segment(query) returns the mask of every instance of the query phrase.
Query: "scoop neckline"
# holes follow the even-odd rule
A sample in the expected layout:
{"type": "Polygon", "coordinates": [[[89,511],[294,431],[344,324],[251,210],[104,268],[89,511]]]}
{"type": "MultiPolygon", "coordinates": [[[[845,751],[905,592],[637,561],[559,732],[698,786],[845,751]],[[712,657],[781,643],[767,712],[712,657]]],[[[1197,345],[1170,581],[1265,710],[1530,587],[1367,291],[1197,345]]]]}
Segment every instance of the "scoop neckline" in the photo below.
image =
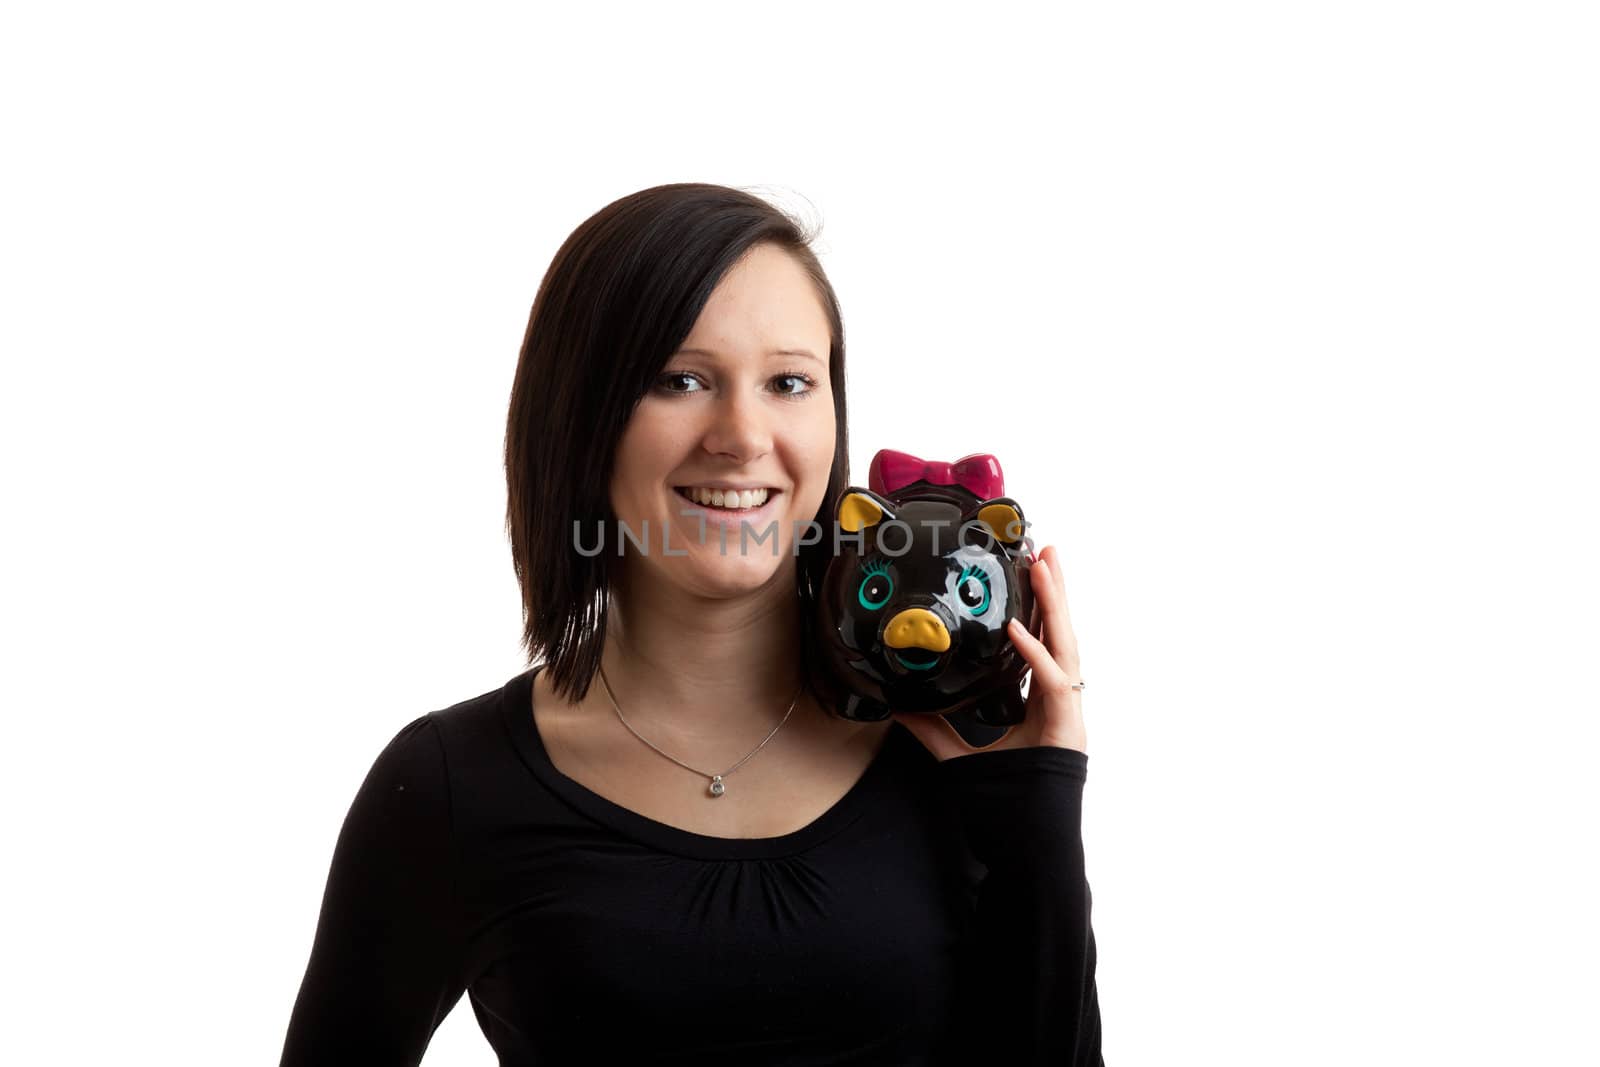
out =
{"type": "Polygon", "coordinates": [[[581,813],[641,843],[672,853],[698,859],[772,859],[804,852],[840,832],[863,815],[888,766],[903,727],[894,722],[865,771],[837,802],[807,825],[781,836],[760,838],[727,838],[701,834],[661,822],[614,802],[561,772],[554,764],[540,734],[533,710],[533,676],[545,666],[540,663],[517,675],[504,686],[503,712],[514,744],[525,763],[540,782],[581,813]]]}

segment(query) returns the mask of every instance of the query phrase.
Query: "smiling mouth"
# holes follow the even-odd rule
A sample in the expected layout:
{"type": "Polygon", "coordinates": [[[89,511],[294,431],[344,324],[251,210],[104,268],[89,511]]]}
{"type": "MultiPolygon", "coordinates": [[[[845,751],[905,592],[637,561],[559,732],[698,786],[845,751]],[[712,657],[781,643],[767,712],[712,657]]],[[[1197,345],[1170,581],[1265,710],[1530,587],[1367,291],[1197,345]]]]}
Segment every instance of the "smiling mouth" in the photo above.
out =
{"type": "Polygon", "coordinates": [[[743,505],[744,495],[723,494],[714,495],[688,487],[676,486],[673,491],[681,498],[698,507],[731,513],[752,512],[763,507],[777,497],[781,491],[774,488],[766,488],[757,492],[750,498],[751,502],[747,505],[743,505]]]}

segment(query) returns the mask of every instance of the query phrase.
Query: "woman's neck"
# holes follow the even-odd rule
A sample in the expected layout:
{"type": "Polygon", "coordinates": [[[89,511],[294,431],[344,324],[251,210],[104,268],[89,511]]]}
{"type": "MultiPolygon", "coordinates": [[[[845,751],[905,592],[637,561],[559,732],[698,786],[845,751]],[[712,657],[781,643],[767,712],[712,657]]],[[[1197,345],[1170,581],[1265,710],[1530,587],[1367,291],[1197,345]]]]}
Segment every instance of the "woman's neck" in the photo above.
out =
{"type": "MultiPolygon", "coordinates": [[[[648,585],[614,592],[602,664],[612,692],[631,725],[687,739],[740,736],[775,726],[788,709],[801,684],[801,623],[792,583],[780,582],[744,598],[710,599],[686,596],[681,589],[659,590],[648,585]]],[[[601,678],[596,677],[588,698],[609,705],[601,678]]],[[[810,699],[802,692],[794,716],[804,714],[810,699]]]]}

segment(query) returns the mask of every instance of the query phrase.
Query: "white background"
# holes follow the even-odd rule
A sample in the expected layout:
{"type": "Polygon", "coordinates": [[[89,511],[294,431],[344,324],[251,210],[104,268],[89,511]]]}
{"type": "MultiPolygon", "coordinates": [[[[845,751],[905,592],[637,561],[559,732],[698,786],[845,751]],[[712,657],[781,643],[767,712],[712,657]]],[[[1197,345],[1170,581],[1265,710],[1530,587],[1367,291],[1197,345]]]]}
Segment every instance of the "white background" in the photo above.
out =
{"type": "MultiPolygon", "coordinates": [[[[513,5],[15,4],[2,23],[4,576],[5,1061],[274,1064],[310,947],[327,865],[345,809],[379,748],[412,717],[495,688],[520,670],[518,597],[503,529],[502,433],[516,354],[536,286],[562,238],[611,199],[666,181],[711,181],[764,191],[824,225],[819,249],[844,304],[856,477],[880,446],[941,458],[994,450],[1041,543],[1060,545],[1084,669],[1091,764],[1085,825],[1108,1063],[1596,1063],[1596,622],[1597,86],[1595,23],[1583,3],[1343,3],[513,5]]],[[[427,1064],[494,1064],[464,998],[436,1035],[427,1064]]]]}

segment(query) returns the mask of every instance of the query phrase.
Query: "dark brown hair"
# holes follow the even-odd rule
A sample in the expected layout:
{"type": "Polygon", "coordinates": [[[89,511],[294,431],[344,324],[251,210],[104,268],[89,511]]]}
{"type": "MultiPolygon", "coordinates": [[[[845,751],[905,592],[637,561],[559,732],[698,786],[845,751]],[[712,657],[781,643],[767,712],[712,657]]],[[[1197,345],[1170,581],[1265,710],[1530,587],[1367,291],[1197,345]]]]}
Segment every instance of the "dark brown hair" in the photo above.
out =
{"type": "MultiPolygon", "coordinates": [[[[543,659],[555,690],[574,702],[583,698],[601,662],[614,553],[582,554],[572,550],[575,522],[585,530],[615,528],[608,492],[617,441],[636,407],[670,356],[686,339],[710,294],[728,269],[756,244],[769,243],[787,251],[810,275],[830,326],[829,372],[837,429],[834,460],[826,493],[814,521],[827,530],[834,503],[849,480],[843,323],[835,293],[810,245],[818,233],[768,201],[738,189],[704,183],[677,183],[645,189],[610,203],[581,224],[558,249],[535,296],[512,388],[505,445],[508,492],[507,525],[523,606],[523,646],[531,661],[543,659]]],[[[797,606],[807,627],[831,547],[825,537],[798,550],[797,606]]]]}

